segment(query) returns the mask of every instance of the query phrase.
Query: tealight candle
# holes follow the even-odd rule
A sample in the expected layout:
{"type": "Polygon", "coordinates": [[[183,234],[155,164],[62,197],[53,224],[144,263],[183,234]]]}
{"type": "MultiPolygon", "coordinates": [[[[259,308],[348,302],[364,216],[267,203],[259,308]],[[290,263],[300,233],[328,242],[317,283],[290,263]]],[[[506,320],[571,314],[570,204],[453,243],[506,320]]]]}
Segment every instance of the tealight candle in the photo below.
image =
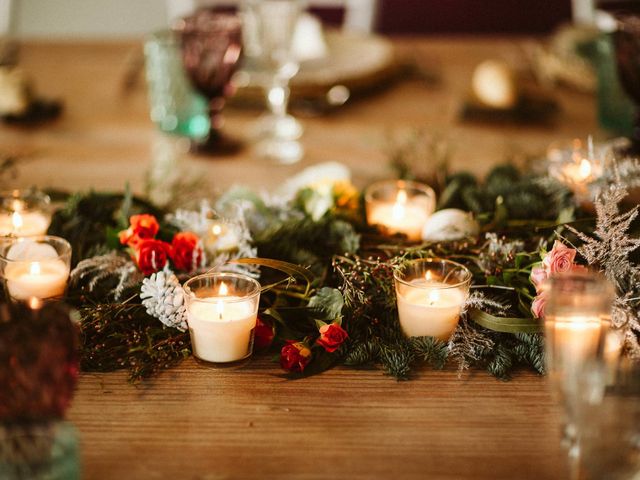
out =
{"type": "Polygon", "coordinates": [[[5,286],[10,297],[16,300],[27,301],[34,299],[46,299],[64,296],[65,291],[70,271],[71,247],[67,241],[59,237],[45,236],[17,238],[4,242],[0,259],[5,286]]]}
{"type": "Polygon", "coordinates": [[[48,209],[50,201],[49,197],[37,191],[25,191],[16,190],[3,194],[0,209],[0,236],[5,236],[9,235],[18,236],[27,236],[44,235],[48,229],[51,219],[48,209]]]}
{"type": "Polygon", "coordinates": [[[384,181],[373,184],[367,190],[365,196],[367,220],[369,225],[376,226],[385,234],[389,235],[400,234],[406,235],[409,241],[420,241],[424,225],[435,209],[435,194],[431,188],[420,183],[405,181],[384,181]]]}
{"type": "Polygon", "coordinates": [[[215,254],[237,250],[240,241],[239,236],[236,230],[233,226],[221,221],[216,220],[211,222],[208,228],[208,233],[204,241],[205,249],[213,254],[215,254]]]}
{"type": "Polygon", "coordinates": [[[185,283],[187,314],[187,321],[190,333],[193,353],[199,359],[214,363],[228,363],[243,360],[251,355],[253,348],[253,333],[256,323],[261,285],[255,280],[245,275],[230,273],[212,273],[194,277],[185,283]]]}
{"type": "Polygon", "coordinates": [[[545,327],[548,367],[551,375],[570,378],[575,376],[586,363],[603,358],[604,344],[609,323],[607,319],[610,313],[613,294],[610,285],[603,279],[589,272],[578,272],[552,277],[544,287],[547,291],[548,298],[545,309],[545,327]]]}
{"type": "Polygon", "coordinates": [[[437,259],[421,259],[410,262],[401,272],[396,273],[394,277],[395,281],[398,313],[400,325],[406,336],[431,336],[444,341],[448,340],[457,327],[462,307],[467,298],[471,280],[471,272],[465,267],[452,261],[437,259]]]}
{"type": "Polygon", "coordinates": [[[554,144],[548,149],[547,156],[549,163],[549,174],[566,185],[578,195],[583,196],[588,195],[588,186],[603,175],[605,164],[611,150],[603,146],[595,147],[592,137],[588,137],[586,148],[581,140],[575,138],[569,145],[563,144],[554,144]]]}

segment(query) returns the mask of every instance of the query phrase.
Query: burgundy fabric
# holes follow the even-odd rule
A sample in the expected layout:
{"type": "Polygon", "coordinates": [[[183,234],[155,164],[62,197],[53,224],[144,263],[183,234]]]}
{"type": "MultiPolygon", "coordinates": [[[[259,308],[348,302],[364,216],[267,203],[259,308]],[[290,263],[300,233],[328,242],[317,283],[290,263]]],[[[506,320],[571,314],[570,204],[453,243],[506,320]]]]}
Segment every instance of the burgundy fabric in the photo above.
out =
{"type": "Polygon", "coordinates": [[[571,0],[380,0],[376,31],[389,34],[432,33],[537,33],[551,31],[559,24],[571,18],[571,0]]]}

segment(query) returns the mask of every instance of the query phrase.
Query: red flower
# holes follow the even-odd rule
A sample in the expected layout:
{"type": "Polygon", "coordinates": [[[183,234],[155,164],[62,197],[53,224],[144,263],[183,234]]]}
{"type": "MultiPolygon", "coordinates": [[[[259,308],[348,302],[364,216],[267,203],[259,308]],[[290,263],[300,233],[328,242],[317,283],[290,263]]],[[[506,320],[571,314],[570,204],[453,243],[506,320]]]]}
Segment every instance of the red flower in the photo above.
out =
{"type": "Polygon", "coordinates": [[[134,252],[134,258],[139,268],[145,276],[149,275],[162,269],[166,264],[170,252],[171,246],[165,242],[153,239],[142,239],[136,244],[134,252]]]}
{"type": "Polygon", "coordinates": [[[273,341],[275,335],[273,326],[269,323],[265,321],[258,317],[256,323],[254,334],[254,345],[257,349],[261,350],[265,350],[269,348],[273,341]]]}
{"type": "Polygon", "coordinates": [[[119,231],[119,237],[120,243],[129,245],[135,248],[141,239],[151,239],[155,237],[159,230],[159,223],[153,215],[145,214],[140,215],[134,215],[130,217],[130,226],[127,230],[119,231]]]}
{"type": "Polygon", "coordinates": [[[201,262],[202,256],[202,251],[199,245],[199,237],[191,232],[181,232],[174,235],[171,246],[171,259],[175,267],[179,270],[190,271],[201,262]]]}
{"type": "Polygon", "coordinates": [[[347,332],[342,327],[336,323],[334,323],[327,325],[323,325],[319,330],[320,334],[321,334],[317,341],[318,344],[325,348],[326,351],[331,353],[337,350],[342,344],[348,336],[347,332]]]}
{"type": "Polygon", "coordinates": [[[281,367],[285,370],[292,372],[302,372],[311,359],[311,351],[305,343],[301,342],[290,342],[282,348],[281,352],[280,361],[281,367]]]}

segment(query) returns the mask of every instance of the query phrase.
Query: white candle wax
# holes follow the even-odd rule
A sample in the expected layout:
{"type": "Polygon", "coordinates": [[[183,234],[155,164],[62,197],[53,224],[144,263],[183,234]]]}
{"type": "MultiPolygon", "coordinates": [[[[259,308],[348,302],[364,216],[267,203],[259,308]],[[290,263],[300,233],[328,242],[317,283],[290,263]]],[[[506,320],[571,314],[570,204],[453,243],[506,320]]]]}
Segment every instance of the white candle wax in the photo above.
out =
{"type": "Polygon", "coordinates": [[[441,282],[435,282],[418,279],[410,282],[411,286],[406,286],[397,292],[397,302],[400,324],[406,336],[432,336],[447,341],[457,326],[462,306],[466,297],[465,291],[458,287],[453,287],[441,282]]]}
{"type": "Polygon", "coordinates": [[[589,317],[578,316],[574,317],[568,317],[556,318],[553,323],[554,331],[554,349],[556,355],[561,355],[564,363],[569,364],[578,365],[591,358],[595,358],[597,354],[601,330],[601,320],[597,317],[589,317]]]}
{"type": "Polygon", "coordinates": [[[425,224],[430,214],[423,203],[414,201],[408,198],[406,192],[401,190],[398,194],[395,202],[384,202],[374,203],[369,206],[368,217],[369,224],[383,226],[389,234],[394,234],[401,233],[407,236],[410,241],[417,241],[421,239],[422,231],[425,224]]]}
{"type": "Polygon", "coordinates": [[[21,211],[17,211],[10,213],[0,213],[0,236],[12,235],[21,236],[32,236],[45,234],[49,226],[50,222],[49,217],[44,214],[39,212],[21,211]]]}
{"type": "Polygon", "coordinates": [[[254,299],[241,300],[241,297],[233,296],[214,296],[196,299],[188,307],[188,322],[194,354],[202,360],[219,363],[238,361],[246,357],[250,352],[251,335],[256,323],[257,313],[254,299]]]}
{"type": "Polygon", "coordinates": [[[30,262],[31,261],[20,261],[8,264],[5,269],[4,275],[8,291],[11,297],[20,300],[27,300],[34,297],[42,299],[62,296],[65,290],[69,273],[69,267],[66,263],[59,259],[49,259],[30,262]]]}

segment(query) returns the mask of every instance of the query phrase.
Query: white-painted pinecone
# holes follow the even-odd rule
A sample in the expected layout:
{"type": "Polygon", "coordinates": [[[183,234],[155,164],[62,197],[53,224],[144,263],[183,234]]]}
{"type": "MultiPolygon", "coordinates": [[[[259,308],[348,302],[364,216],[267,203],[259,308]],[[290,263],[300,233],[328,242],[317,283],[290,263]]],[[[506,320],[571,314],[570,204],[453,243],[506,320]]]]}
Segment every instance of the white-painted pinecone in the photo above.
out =
{"type": "Polygon", "coordinates": [[[166,326],[177,328],[183,331],[187,330],[186,316],[186,306],[184,300],[184,291],[177,278],[170,270],[167,269],[153,274],[149,277],[144,279],[141,288],[140,296],[148,314],[158,319],[166,326]]]}

